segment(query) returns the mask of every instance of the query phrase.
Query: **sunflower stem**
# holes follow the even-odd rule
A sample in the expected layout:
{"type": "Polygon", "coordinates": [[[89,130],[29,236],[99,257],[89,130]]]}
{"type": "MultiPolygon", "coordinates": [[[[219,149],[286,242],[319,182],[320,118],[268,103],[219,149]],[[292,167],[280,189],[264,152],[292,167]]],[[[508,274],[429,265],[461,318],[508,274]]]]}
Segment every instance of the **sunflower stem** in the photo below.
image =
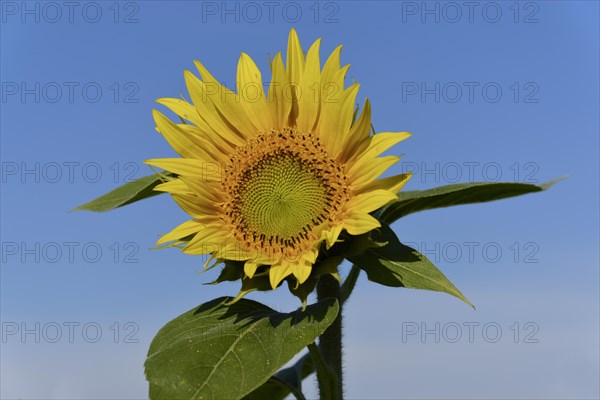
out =
{"type": "MultiPolygon", "coordinates": [[[[333,400],[343,400],[342,341],[342,301],[339,281],[327,274],[320,277],[317,286],[317,296],[319,300],[327,298],[335,298],[338,300],[339,310],[337,317],[334,321],[324,332],[319,339],[319,348],[324,361],[335,374],[336,380],[331,398],[333,400]]],[[[326,399],[329,394],[327,388],[319,387],[321,399],[326,399]]]]}

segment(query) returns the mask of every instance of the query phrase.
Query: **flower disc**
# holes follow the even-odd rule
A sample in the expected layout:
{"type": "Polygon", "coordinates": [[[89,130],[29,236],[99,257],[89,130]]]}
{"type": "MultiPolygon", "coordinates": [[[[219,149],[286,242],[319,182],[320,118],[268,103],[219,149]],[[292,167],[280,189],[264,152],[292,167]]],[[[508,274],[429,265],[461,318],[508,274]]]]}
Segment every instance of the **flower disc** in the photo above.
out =
{"type": "Polygon", "coordinates": [[[324,182],[310,170],[310,166],[294,154],[289,152],[281,151],[264,157],[251,169],[245,172],[242,179],[237,184],[236,196],[239,198],[236,210],[241,220],[241,224],[251,235],[265,237],[268,241],[287,242],[295,241],[301,232],[305,231],[318,223],[316,219],[321,223],[328,210],[327,197],[328,188],[324,182]]]}
{"type": "Polygon", "coordinates": [[[233,235],[250,248],[259,249],[271,255],[282,252],[287,256],[299,255],[298,249],[309,250],[320,233],[316,231],[325,221],[334,221],[342,206],[347,199],[346,179],[341,166],[336,165],[318,139],[311,134],[298,133],[295,129],[286,128],[281,131],[260,135],[236,152],[226,169],[223,185],[223,190],[227,197],[224,208],[227,222],[232,226],[233,235]]]}

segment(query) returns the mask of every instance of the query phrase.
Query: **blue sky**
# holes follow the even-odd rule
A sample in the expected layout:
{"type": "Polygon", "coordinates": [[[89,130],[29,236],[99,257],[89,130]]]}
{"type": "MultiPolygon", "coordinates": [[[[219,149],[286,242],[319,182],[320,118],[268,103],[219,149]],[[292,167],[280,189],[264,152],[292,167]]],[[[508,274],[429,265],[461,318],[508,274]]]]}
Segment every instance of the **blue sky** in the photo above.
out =
{"type": "MultiPolygon", "coordinates": [[[[394,172],[416,171],[406,189],[419,189],[457,182],[502,180],[541,183],[566,174],[570,177],[546,192],[495,203],[431,211],[407,217],[393,225],[400,238],[428,255],[477,307],[476,311],[445,294],[379,287],[362,277],[345,310],[345,353],[347,398],[599,398],[599,50],[598,1],[478,2],[470,8],[462,2],[315,2],[236,3],[180,1],[102,2],[50,3],[1,1],[1,109],[0,114],[2,177],[1,206],[1,398],[145,398],[147,390],[142,367],[149,342],[160,327],[178,314],[215,297],[237,293],[236,285],[203,286],[215,273],[199,274],[202,261],[174,250],[150,251],[157,237],[187,218],[168,196],[162,196],[105,214],[67,213],[69,209],[149,171],[142,161],[174,154],[154,129],[151,113],[156,97],[177,97],[185,89],[183,74],[199,58],[221,81],[233,85],[239,52],[249,53],[268,77],[268,56],[285,49],[289,27],[296,28],[305,47],[322,36],[322,56],[343,43],[342,61],[352,65],[347,79],[361,82],[360,103],[368,96],[373,106],[373,124],[378,131],[407,130],[414,135],[392,151],[405,156],[394,172]]],[[[299,303],[284,290],[249,296],[282,311],[295,309],[299,303]]],[[[315,398],[314,381],[308,381],[305,391],[315,398]]]]}

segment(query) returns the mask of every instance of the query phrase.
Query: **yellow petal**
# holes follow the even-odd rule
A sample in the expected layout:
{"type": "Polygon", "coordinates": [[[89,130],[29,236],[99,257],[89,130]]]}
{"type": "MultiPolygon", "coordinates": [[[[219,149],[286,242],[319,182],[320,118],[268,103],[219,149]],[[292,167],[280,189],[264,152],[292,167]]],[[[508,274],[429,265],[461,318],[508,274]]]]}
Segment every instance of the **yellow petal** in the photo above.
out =
{"type": "Polygon", "coordinates": [[[338,71],[332,81],[325,84],[321,91],[321,110],[317,127],[321,141],[330,150],[332,155],[337,154],[339,145],[342,143],[342,138],[346,136],[351,125],[354,108],[354,101],[359,87],[356,83],[344,91],[344,78],[349,66],[345,66],[338,71]]]}
{"type": "Polygon", "coordinates": [[[362,112],[350,130],[347,136],[341,153],[340,154],[340,160],[344,162],[352,158],[356,154],[360,153],[368,147],[371,128],[371,108],[369,100],[366,98],[362,112]]]}
{"type": "Polygon", "coordinates": [[[275,289],[281,282],[284,279],[292,273],[292,268],[290,264],[286,262],[284,262],[281,264],[274,265],[269,268],[269,277],[272,288],[275,289]]]}
{"type": "Polygon", "coordinates": [[[336,136],[331,150],[332,157],[336,157],[341,151],[348,135],[351,127],[355,106],[356,97],[360,86],[359,84],[354,84],[344,91],[338,113],[336,113],[337,119],[335,123],[335,130],[330,131],[336,136]]]}
{"type": "Polygon", "coordinates": [[[222,203],[224,200],[224,195],[220,181],[212,181],[208,179],[195,177],[183,176],[182,174],[179,178],[195,195],[199,197],[207,200],[214,203],[222,203]]]}
{"type": "Polygon", "coordinates": [[[229,237],[217,248],[216,253],[220,259],[225,259],[239,261],[243,261],[247,260],[251,258],[251,253],[244,248],[242,246],[239,242],[232,238],[229,237]]]}
{"type": "Polygon", "coordinates": [[[316,261],[318,254],[318,250],[309,250],[311,251],[307,251],[302,254],[302,258],[312,264],[314,264],[316,261]]]}
{"type": "Polygon", "coordinates": [[[258,251],[253,254],[254,261],[260,265],[271,265],[278,264],[282,257],[281,252],[272,252],[258,251]]]}
{"type": "MultiPolygon", "coordinates": [[[[324,65],[321,76],[321,87],[328,83],[334,82],[334,77],[340,69],[340,56],[342,48],[342,45],[340,45],[331,53],[324,65]]],[[[343,88],[339,88],[340,92],[343,88]]]]}
{"type": "Polygon", "coordinates": [[[397,195],[393,192],[387,190],[379,189],[356,195],[347,202],[345,207],[352,212],[359,211],[365,213],[369,213],[382,207],[392,201],[397,200],[397,195]]]}
{"type": "Polygon", "coordinates": [[[287,126],[289,116],[292,105],[292,100],[289,82],[283,63],[281,56],[281,53],[277,53],[272,62],[272,77],[269,89],[269,95],[268,104],[270,109],[274,127],[280,129],[287,126]]]}
{"type": "Polygon", "coordinates": [[[286,56],[286,68],[292,96],[292,103],[288,122],[290,126],[295,126],[299,107],[298,105],[299,97],[298,89],[305,66],[305,60],[302,48],[295,29],[291,29],[289,34],[287,51],[286,56]]]}
{"type": "Polygon", "coordinates": [[[396,144],[406,139],[412,135],[408,132],[381,132],[383,133],[378,133],[372,137],[369,145],[361,154],[357,155],[357,159],[356,163],[360,165],[368,165],[375,158],[396,144]]]}
{"type": "Polygon", "coordinates": [[[215,164],[213,163],[208,163],[201,160],[189,158],[162,158],[160,159],[152,159],[144,161],[144,163],[158,167],[179,175],[193,176],[203,178],[206,174],[206,164],[215,164]]]}
{"type": "Polygon", "coordinates": [[[194,105],[187,102],[183,100],[175,98],[161,98],[156,100],[156,102],[165,106],[182,118],[185,119],[198,126],[204,124],[203,120],[198,113],[197,109],[194,105]]]}
{"type": "Polygon", "coordinates": [[[220,263],[219,259],[213,253],[205,262],[203,266],[204,270],[208,270],[211,269],[220,263]],[[210,261],[214,261],[213,264],[209,265],[212,262],[210,261]]]}
{"type": "Polygon", "coordinates": [[[194,236],[184,248],[183,251],[190,254],[207,254],[212,251],[210,249],[216,246],[220,247],[226,242],[228,234],[222,225],[207,225],[194,236]]]}
{"type": "Polygon", "coordinates": [[[218,214],[222,211],[218,205],[206,198],[196,195],[175,194],[171,193],[172,196],[176,203],[188,214],[195,218],[203,218],[207,215],[213,215],[218,214]]]}
{"type": "Polygon", "coordinates": [[[364,165],[356,164],[352,165],[348,172],[348,176],[350,179],[350,185],[351,189],[358,189],[374,180],[382,174],[389,168],[400,160],[400,157],[394,156],[386,156],[382,157],[376,158],[370,162],[366,168],[364,165]]]}
{"type": "Polygon", "coordinates": [[[308,278],[312,272],[312,268],[311,264],[306,263],[299,259],[299,262],[292,264],[292,273],[297,280],[299,284],[304,283],[308,278]]]}
{"type": "Polygon", "coordinates": [[[245,262],[244,267],[244,271],[245,275],[251,278],[253,277],[258,267],[258,264],[255,262],[249,260],[245,262]]]}
{"type": "Polygon", "coordinates": [[[289,82],[296,85],[300,84],[301,77],[305,67],[305,60],[303,51],[296,31],[292,28],[289,34],[286,58],[286,64],[289,82]]]}
{"type": "Polygon", "coordinates": [[[182,131],[179,127],[167,118],[167,117],[157,110],[153,110],[153,115],[158,131],[164,136],[167,141],[175,150],[178,153],[184,157],[202,159],[204,156],[204,149],[188,137],[186,133],[182,131]]]}
{"type": "Polygon", "coordinates": [[[192,220],[188,220],[175,228],[168,233],[164,235],[157,241],[157,245],[180,239],[190,235],[196,233],[203,228],[203,224],[199,223],[198,221],[192,220]]]}
{"type": "Polygon", "coordinates": [[[266,132],[272,129],[272,124],[268,113],[267,104],[262,82],[262,76],[259,69],[251,58],[247,54],[242,53],[239,60],[237,72],[237,89],[241,104],[251,122],[258,131],[266,132]]]}
{"type": "Polygon", "coordinates": [[[182,180],[178,179],[173,179],[173,180],[165,182],[155,186],[153,190],[157,191],[166,192],[173,194],[182,194],[189,195],[194,193],[182,180]]]}
{"type": "MultiPolygon", "coordinates": [[[[340,68],[340,57],[342,46],[340,45],[332,52],[325,63],[321,76],[320,94],[321,110],[321,120],[324,116],[332,114],[335,115],[344,92],[344,81],[349,65],[340,68]]],[[[330,147],[330,142],[333,142],[334,136],[332,135],[322,140],[326,147],[330,147]]],[[[318,126],[323,125],[320,120],[318,126]]]]}
{"type": "MultiPolygon", "coordinates": [[[[223,106],[224,102],[221,100],[221,93],[229,93],[222,95],[231,102],[236,103],[236,95],[230,91],[226,91],[219,83],[211,83],[209,87],[189,71],[184,71],[184,75],[187,87],[195,107],[198,109],[199,114],[214,131],[226,137],[228,141],[237,145],[244,145],[247,136],[233,125],[218,107],[219,105],[223,106]]],[[[247,133],[255,129],[249,122],[247,126],[243,131],[247,133]]]]}
{"type": "Polygon", "coordinates": [[[191,139],[200,144],[206,150],[207,158],[216,159],[228,159],[228,155],[232,153],[237,147],[245,142],[240,141],[239,137],[230,133],[225,132],[224,134],[218,133],[203,119],[202,119],[204,126],[198,126],[190,124],[178,124],[177,126],[188,135],[191,139]]]}
{"type": "Polygon", "coordinates": [[[191,104],[184,100],[175,98],[161,98],[156,100],[156,102],[167,107],[181,118],[189,121],[201,130],[206,129],[210,131],[210,129],[203,118],[198,114],[198,108],[193,104],[191,104]]]}
{"type": "Polygon", "coordinates": [[[364,186],[358,191],[359,193],[366,192],[377,189],[381,189],[388,190],[395,193],[399,192],[403,188],[410,178],[413,172],[408,172],[401,174],[392,176],[372,181],[372,182],[364,186]]]}
{"type": "Polygon", "coordinates": [[[301,132],[312,132],[319,112],[320,100],[320,64],[319,51],[321,39],[317,39],[310,48],[307,54],[306,63],[299,87],[299,95],[297,126],[301,132]]]}
{"type": "Polygon", "coordinates": [[[344,218],[344,227],[349,234],[354,235],[359,235],[368,232],[381,226],[380,222],[378,220],[367,213],[361,212],[352,212],[348,217],[344,218]]]}
{"type": "Polygon", "coordinates": [[[337,241],[341,232],[343,228],[344,227],[340,224],[333,227],[328,230],[323,232],[322,237],[322,239],[325,239],[327,249],[331,248],[337,241]]]}
{"type": "Polygon", "coordinates": [[[240,103],[239,96],[223,85],[212,76],[201,62],[196,60],[194,63],[201,75],[206,87],[208,96],[219,112],[228,123],[232,125],[242,138],[253,137],[256,132],[255,128],[248,118],[240,103]]]}
{"type": "Polygon", "coordinates": [[[212,203],[222,202],[224,199],[221,187],[220,173],[212,175],[202,162],[200,166],[196,168],[197,160],[189,159],[159,159],[155,160],[147,160],[146,163],[164,168],[180,175],[177,179],[157,185],[153,190],[167,192],[174,194],[192,194],[212,203]],[[171,162],[160,162],[163,160],[175,160],[171,162]],[[188,169],[193,170],[188,173],[188,169]],[[199,171],[197,174],[195,170],[199,171]]]}

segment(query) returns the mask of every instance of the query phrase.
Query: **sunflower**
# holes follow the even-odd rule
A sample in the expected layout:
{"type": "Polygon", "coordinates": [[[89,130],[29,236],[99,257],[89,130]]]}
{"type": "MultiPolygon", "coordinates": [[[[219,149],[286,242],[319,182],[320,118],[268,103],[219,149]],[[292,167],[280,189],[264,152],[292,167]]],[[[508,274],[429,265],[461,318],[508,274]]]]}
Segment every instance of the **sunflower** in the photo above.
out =
{"type": "Polygon", "coordinates": [[[359,84],[355,83],[345,89],[344,82],[349,65],[340,66],[341,45],[334,50],[321,68],[319,51],[321,40],[316,40],[305,55],[293,28],[289,35],[285,66],[280,52],[271,61],[271,81],[265,94],[261,72],[247,54],[242,53],[237,68],[236,93],[220,84],[199,61],[195,63],[202,79],[186,70],[184,75],[191,102],[182,99],[166,98],[156,100],[181,118],[181,123],[175,123],[159,111],[153,110],[156,128],[182,158],[147,159],[148,164],[170,171],[176,176],[154,188],[168,193],[191,218],[160,238],[158,245],[179,243],[185,253],[210,255],[215,264],[236,260],[246,280],[258,275],[268,276],[271,288],[276,288],[284,279],[293,277],[297,285],[304,283],[310,276],[319,254],[335,244],[344,230],[350,235],[360,235],[380,227],[380,222],[369,214],[397,199],[397,193],[409,179],[409,173],[378,179],[389,167],[399,161],[398,156],[380,156],[387,149],[410,136],[408,132],[387,132],[371,135],[371,107],[367,98],[360,114],[356,116],[355,105],[359,84]]]}

